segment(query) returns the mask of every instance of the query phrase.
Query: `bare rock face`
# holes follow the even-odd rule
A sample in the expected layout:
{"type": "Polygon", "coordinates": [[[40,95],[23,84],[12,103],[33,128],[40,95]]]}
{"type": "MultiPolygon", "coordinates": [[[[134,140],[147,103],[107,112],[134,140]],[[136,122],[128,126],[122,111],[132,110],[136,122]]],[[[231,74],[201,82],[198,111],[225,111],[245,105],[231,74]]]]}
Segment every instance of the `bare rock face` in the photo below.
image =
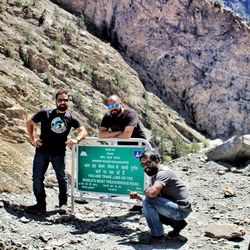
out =
{"type": "Polygon", "coordinates": [[[108,38],[114,46],[119,46],[131,60],[131,62],[149,88],[162,99],[184,115],[189,122],[195,124],[196,128],[214,138],[219,137],[228,137],[238,134],[246,134],[250,132],[249,102],[250,98],[250,42],[250,30],[238,16],[209,1],[202,1],[198,0],[190,1],[177,0],[163,1],[101,0],[57,0],[56,2],[64,6],[72,11],[83,12],[89,21],[93,23],[99,30],[101,35],[108,38]]]}

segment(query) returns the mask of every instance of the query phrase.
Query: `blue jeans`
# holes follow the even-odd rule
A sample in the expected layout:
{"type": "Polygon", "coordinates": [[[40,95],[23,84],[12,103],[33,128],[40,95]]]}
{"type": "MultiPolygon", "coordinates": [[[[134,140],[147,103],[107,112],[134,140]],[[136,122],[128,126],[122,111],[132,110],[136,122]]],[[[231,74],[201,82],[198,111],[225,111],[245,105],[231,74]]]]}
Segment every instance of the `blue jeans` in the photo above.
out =
{"type": "Polygon", "coordinates": [[[56,174],[57,179],[59,188],[59,205],[67,204],[67,196],[68,182],[65,170],[66,163],[66,159],[65,155],[59,155],[55,156],[48,153],[44,153],[42,152],[36,151],[33,162],[33,191],[36,198],[38,204],[46,204],[46,197],[44,185],[45,174],[48,168],[50,161],[56,174]]]}
{"type": "Polygon", "coordinates": [[[188,216],[191,211],[186,211],[182,210],[178,204],[168,199],[160,197],[152,198],[146,196],[145,195],[142,201],[143,207],[143,213],[146,219],[148,225],[150,229],[152,237],[153,236],[159,236],[164,235],[164,229],[159,217],[159,213],[167,217],[177,221],[179,220],[183,220],[188,216]]]}

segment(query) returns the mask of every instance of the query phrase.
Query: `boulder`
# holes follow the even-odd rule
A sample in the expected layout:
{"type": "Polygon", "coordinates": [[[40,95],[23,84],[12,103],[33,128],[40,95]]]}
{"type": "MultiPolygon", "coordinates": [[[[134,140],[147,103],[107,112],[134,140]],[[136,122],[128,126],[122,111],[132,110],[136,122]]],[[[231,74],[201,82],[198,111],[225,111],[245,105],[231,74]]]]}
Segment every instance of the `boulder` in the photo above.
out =
{"type": "Polygon", "coordinates": [[[244,159],[250,160],[250,134],[246,134],[248,135],[236,136],[235,136],[226,141],[220,145],[213,148],[204,153],[206,154],[208,160],[212,160],[231,161],[238,161],[244,159]]]}
{"type": "Polygon", "coordinates": [[[206,236],[208,236],[214,238],[224,238],[228,239],[239,238],[245,235],[246,232],[245,231],[242,227],[237,226],[233,224],[211,224],[209,225],[208,225],[205,231],[206,236]]]}

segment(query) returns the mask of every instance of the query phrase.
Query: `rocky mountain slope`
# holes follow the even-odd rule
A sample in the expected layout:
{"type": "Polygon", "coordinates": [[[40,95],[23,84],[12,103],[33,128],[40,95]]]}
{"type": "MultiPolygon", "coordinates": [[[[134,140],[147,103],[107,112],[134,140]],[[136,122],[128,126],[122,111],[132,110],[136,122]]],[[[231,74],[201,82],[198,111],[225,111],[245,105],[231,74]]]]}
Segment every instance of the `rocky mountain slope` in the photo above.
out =
{"type": "Polygon", "coordinates": [[[203,1],[199,0],[189,1],[176,0],[164,1],[148,1],[114,0],[109,1],[85,0],[54,0],[70,11],[83,12],[88,21],[96,26],[100,35],[118,47],[130,59],[130,63],[136,70],[146,86],[156,94],[165,102],[184,114],[188,122],[194,124],[196,128],[214,138],[219,137],[229,137],[236,134],[249,134],[250,122],[249,118],[250,82],[250,53],[250,29],[241,18],[214,1],[203,1]]]}
{"type": "Polygon", "coordinates": [[[148,138],[154,146],[158,146],[163,154],[170,155],[175,138],[179,138],[183,142],[201,141],[205,138],[186,126],[183,119],[153,94],[146,91],[137,74],[109,44],[103,42],[87,32],[83,18],[74,16],[48,1],[23,1],[8,0],[0,2],[0,117],[0,134],[1,138],[0,147],[1,162],[0,167],[1,176],[0,183],[0,190],[21,190],[30,187],[30,176],[32,157],[34,148],[27,142],[27,135],[25,125],[25,120],[42,107],[55,107],[54,95],[57,88],[69,88],[72,94],[71,109],[75,111],[90,135],[95,137],[102,116],[107,109],[104,103],[105,97],[117,93],[122,99],[125,105],[137,110],[142,121],[148,138]]]}

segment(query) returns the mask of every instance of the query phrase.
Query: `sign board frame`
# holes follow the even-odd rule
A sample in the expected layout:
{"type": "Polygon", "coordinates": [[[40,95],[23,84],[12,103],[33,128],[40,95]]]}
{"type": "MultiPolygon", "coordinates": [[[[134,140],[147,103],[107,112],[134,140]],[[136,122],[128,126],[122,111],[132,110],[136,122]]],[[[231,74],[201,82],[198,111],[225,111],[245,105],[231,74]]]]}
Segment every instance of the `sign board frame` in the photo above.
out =
{"type": "Polygon", "coordinates": [[[140,176],[144,177],[141,182],[131,171],[139,170],[140,164],[137,159],[130,158],[130,160],[126,160],[122,154],[123,152],[130,154],[135,151],[153,150],[149,142],[143,139],[137,138],[124,139],[120,138],[110,138],[104,139],[93,137],[86,137],[84,142],[91,140],[100,143],[96,145],[90,144],[92,145],[78,145],[72,149],[72,163],[71,196],[71,213],[74,213],[74,204],[76,193],[80,193],[79,200],[97,200],[101,201],[125,203],[140,204],[140,201],[131,200],[127,191],[127,195],[125,190],[131,189],[131,191],[138,191],[139,193],[143,193],[144,187],[147,180],[147,175],[141,172],[140,176]],[[119,181],[109,180],[112,178],[116,178],[113,171],[121,171],[122,167],[124,171],[119,181]],[[116,145],[120,142],[135,142],[139,145],[116,145]],[[101,173],[106,166],[112,170],[105,169],[103,173],[110,173],[105,176],[97,175],[101,173]],[[94,148],[96,150],[97,159],[93,153],[94,148]],[[99,184],[97,185],[96,177],[99,177],[99,184]],[[100,142],[103,142],[108,145],[101,145],[100,142]],[[80,172],[84,169],[86,170],[84,174],[80,172]],[[80,175],[80,179],[81,183],[79,185],[79,173],[80,175]],[[134,184],[130,187],[129,189],[129,184],[134,184]],[[101,185],[106,184],[105,188],[101,185]],[[124,181],[120,181],[122,177],[124,181]],[[128,183],[130,179],[132,183],[128,183]],[[82,153],[82,156],[78,155],[82,153]],[[86,158],[83,158],[85,154],[86,158]],[[99,163],[99,166],[95,163],[99,163]],[[75,174],[75,169],[76,171],[76,177],[75,174]],[[97,155],[101,153],[102,155],[97,155]],[[109,183],[111,187],[110,189],[109,183]]]}
{"type": "Polygon", "coordinates": [[[143,194],[145,184],[144,181],[144,172],[140,165],[139,157],[145,149],[143,147],[133,146],[128,147],[124,146],[99,145],[97,146],[91,145],[83,146],[79,145],[77,148],[77,183],[76,187],[77,191],[89,192],[94,193],[101,194],[105,193],[109,195],[128,195],[128,190],[132,190],[139,193],[143,194]]]}

